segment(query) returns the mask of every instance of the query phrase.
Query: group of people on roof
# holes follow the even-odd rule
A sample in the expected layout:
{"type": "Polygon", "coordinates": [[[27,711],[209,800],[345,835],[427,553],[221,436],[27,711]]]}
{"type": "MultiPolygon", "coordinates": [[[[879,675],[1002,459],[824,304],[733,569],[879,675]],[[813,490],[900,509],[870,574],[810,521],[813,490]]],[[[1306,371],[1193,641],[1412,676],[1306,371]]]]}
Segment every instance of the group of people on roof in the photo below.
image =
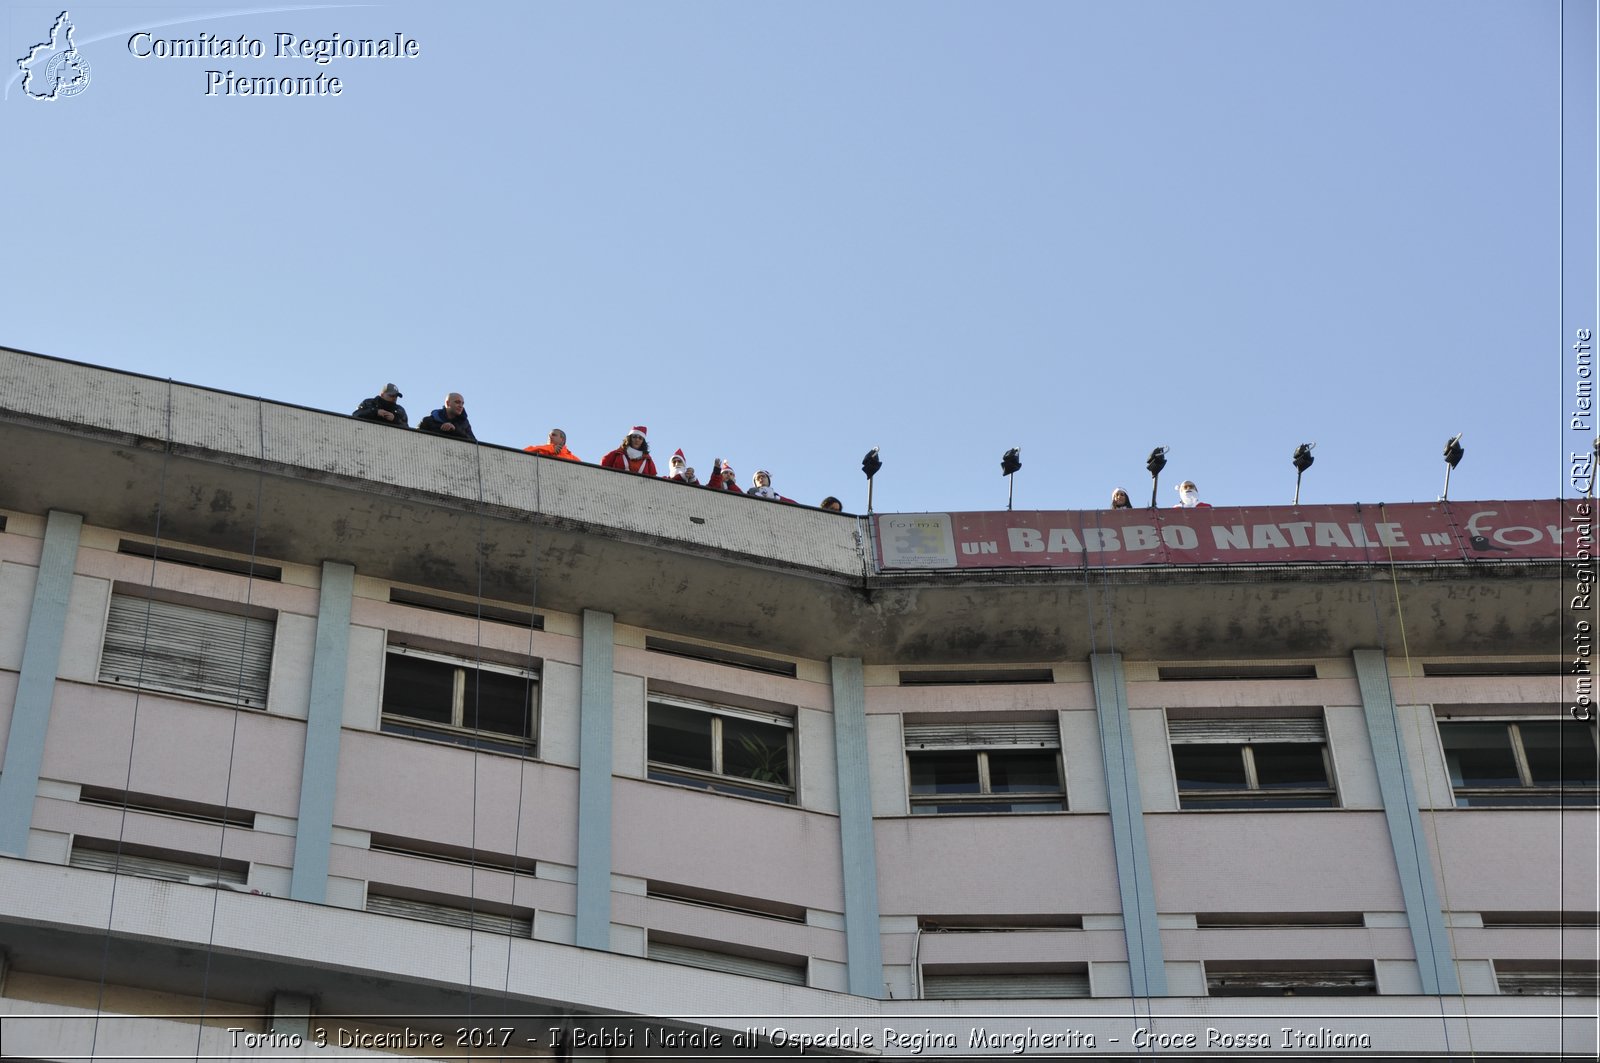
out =
{"type": "MultiPolygon", "coordinates": [[[[1191,480],[1184,480],[1174,488],[1179,492],[1180,501],[1175,503],[1173,508],[1212,508],[1211,504],[1200,500],[1196,484],[1191,480]]],[[[1130,509],[1134,508],[1128,493],[1123,487],[1116,487],[1111,495],[1111,509],[1130,509]]]]}
{"type": "MultiPolygon", "coordinates": [[[[772,487],[772,475],[765,469],[755,471],[752,486],[747,490],[738,485],[734,467],[720,458],[714,460],[709,479],[702,483],[679,447],[669,460],[669,471],[663,478],[671,481],[794,504],[794,500],[781,495],[772,487]]],[[[659,475],[647,441],[648,427],[636,424],[629,429],[618,446],[600,460],[602,467],[653,477],[659,475]]],[[[418,425],[418,429],[476,442],[461,394],[452,392],[447,395],[443,406],[429,413],[418,425]]],[[[391,381],[375,396],[362,401],[351,416],[401,428],[409,428],[408,414],[398,401],[403,395],[391,381]]],[[[567,435],[561,428],[551,428],[547,443],[525,447],[527,453],[581,463],[581,459],[567,447],[567,435]]],[[[842,513],[842,502],[830,495],[820,503],[820,508],[842,513]]]]}

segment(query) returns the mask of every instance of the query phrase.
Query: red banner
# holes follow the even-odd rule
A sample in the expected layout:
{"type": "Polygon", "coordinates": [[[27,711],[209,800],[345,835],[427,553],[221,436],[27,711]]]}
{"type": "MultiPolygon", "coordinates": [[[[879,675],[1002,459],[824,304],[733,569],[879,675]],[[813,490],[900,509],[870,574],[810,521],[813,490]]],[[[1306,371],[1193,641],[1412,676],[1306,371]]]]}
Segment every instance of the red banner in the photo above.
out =
{"type": "Polygon", "coordinates": [[[1559,558],[1575,556],[1577,539],[1593,542],[1595,502],[1581,499],[1458,503],[1015,512],[876,514],[872,519],[879,569],[919,569],[1308,563],[1370,563],[1559,558]]]}

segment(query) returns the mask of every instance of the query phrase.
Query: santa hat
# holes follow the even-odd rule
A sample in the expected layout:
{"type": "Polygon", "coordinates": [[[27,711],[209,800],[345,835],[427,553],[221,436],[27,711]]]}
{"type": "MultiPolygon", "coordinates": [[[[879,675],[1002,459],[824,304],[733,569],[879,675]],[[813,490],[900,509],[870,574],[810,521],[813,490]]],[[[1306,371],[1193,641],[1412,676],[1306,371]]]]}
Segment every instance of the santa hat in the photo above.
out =
{"type": "Polygon", "coordinates": [[[723,461],[721,468],[721,472],[727,474],[734,474],[734,467],[729,463],[723,461]]]}
{"type": "Polygon", "coordinates": [[[672,456],[670,460],[674,463],[682,462],[682,463],[686,464],[686,459],[682,448],[678,448],[672,456]]]}
{"type": "Polygon", "coordinates": [[[771,478],[771,475],[769,471],[762,469],[756,471],[755,476],[760,477],[765,476],[770,482],[771,478]]]}
{"type": "Polygon", "coordinates": [[[640,425],[635,425],[625,434],[629,436],[636,434],[647,439],[648,431],[647,427],[640,425]]]}

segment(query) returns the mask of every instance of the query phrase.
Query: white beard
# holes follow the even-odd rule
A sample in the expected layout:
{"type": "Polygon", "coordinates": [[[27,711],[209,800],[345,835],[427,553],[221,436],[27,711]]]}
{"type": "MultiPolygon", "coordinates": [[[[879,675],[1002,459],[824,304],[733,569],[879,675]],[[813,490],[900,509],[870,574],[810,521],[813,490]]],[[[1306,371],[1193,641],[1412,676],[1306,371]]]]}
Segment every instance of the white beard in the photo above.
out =
{"type": "Polygon", "coordinates": [[[640,450],[631,447],[627,447],[625,453],[630,460],[637,460],[644,456],[644,452],[640,450]]]}
{"type": "Polygon", "coordinates": [[[1199,500],[1198,492],[1190,490],[1181,492],[1180,496],[1182,503],[1185,508],[1194,508],[1199,500]]]}

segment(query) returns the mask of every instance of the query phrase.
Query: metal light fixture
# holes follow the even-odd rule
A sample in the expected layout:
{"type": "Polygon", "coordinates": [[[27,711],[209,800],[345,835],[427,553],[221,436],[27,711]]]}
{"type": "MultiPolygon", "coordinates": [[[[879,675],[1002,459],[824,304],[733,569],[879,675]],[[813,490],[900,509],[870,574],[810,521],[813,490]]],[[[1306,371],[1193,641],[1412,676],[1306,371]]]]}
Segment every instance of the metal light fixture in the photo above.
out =
{"type": "Polygon", "coordinates": [[[1152,491],[1150,508],[1154,509],[1157,505],[1157,489],[1159,474],[1167,464],[1165,456],[1169,448],[1162,446],[1158,446],[1151,453],[1147,461],[1146,466],[1152,477],[1152,491]]]}
{"type": "Polygon", "coordinates": [[[1014,493],[1014,483],[1013,474],[1020,470],[1021,465],[1019,448],[1011,448],[1004,453],[1001,460],[1002,475],[1008,478],[1008,498],[1007,511],[1013,510],[1012,504],[1014,493]]]}
{"type": "Polygon", "coordinates": [[[1315,462],[1310,450],[1315,448],[1316,443],[1303,443],[1298,446],[1292,457],[1293,464],[1297,471],[1296,485],[1293,503],[1298,507],[1302,474],[1315,462]]]}
{"type": "Polygon", "coordinates": [[[874,447],[866,453],[862,461],[862,470],[868,481],[869,491],[867,513],[872,514],[873,480],[874,476],[882,468],[882,463],[879,457],[879,447],[874,447]]]}
{"type": "Polygon", "coordinates": [[[1451,472],[1458,464],[1464,455],[1464,450],[1459,443],[1463,433],[1458,433],[1445,443],[1444,457],[1447,467],[1441,501],[1448,501],[1448,492],[1451,472]]]}

